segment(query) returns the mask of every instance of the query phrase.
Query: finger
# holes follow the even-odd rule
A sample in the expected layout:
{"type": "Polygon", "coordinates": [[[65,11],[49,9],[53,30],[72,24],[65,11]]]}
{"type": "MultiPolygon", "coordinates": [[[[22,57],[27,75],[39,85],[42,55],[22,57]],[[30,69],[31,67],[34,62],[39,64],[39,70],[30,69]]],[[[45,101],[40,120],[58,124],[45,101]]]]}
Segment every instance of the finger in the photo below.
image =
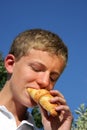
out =
{"type": "Polygon", "coordinates": [[[57,107],[55,107],[56,112],[57,111],[70,111],[70,110],[69,106],[65,105],[61,105],[57,107]]]}
{"type": "Polygon", "coordinates": [[[56,90],[51,90],[50,93],[54,96],[58,96],[64,98],[63,94],[56,90]]]}
{"type": "Polygon", "coordinates": [[[40,104],[38,105],[41,113],[42,119],[45,118],[47,119],[48,117],[48,113],[40,104]]]}
{"type": "Polygon", "coordinates": [[[73,117],[71,112],[69,106],[62,106],[60,107],[56,107],[56,111],[58,111],[58,114],[60,112],[59,116],[60,120],[65,119],[63,120],[68,119],[72,121],[73,119],[73,117]]]}
{"type": "Polygon", "coordinates": [[[57,103],[62,105],[66,105],[67,104],[65,99],[57,96],[57,97],[52,98],[50,101],[52,103],[57,103]]]}

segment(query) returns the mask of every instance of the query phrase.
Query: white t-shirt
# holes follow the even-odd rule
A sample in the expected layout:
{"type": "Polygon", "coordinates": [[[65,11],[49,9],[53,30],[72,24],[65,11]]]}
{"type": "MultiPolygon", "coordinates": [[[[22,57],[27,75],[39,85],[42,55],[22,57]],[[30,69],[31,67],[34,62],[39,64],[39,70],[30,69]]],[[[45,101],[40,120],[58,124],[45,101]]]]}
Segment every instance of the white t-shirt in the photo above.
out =
{"type": "Polygon", "coordinates": [[[16,124],[16,122],[14,117],[12,113],[8,111],[6,107],[4,106],[0,106],[0,130],[37,130],[34,123],[33,119],[30,113],[28,111],[28,116],[27,114],[28,118],[27,120],[23,120],[18,127],[16,124]]]}

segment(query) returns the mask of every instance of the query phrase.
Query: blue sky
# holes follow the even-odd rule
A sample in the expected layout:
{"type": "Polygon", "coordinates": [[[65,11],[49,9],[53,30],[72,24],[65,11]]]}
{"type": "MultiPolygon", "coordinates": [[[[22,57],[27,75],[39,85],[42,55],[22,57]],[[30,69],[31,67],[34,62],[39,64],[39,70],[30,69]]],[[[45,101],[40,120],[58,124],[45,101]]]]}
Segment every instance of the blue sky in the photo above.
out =
{"type": "Polygon", "coordinates": [[[57,89],[63,93],[74,115],[74,110],[78,108],[80,104],[85,103],[86,106],[87,104],[87,68],[86,70],[87,64],[87,14],[87,0],[43,0],[45,1],[37,0],[38,1],[32,0],[33,1],[27,0],[14,0],[16,1],[8,0],[9,1],[4,0],[0,0],[0,51],[3,52],[3,56],[5,56],[8,52],[10,46],[13,40],[17,34],[27,29],[36,28],[41,28],[46,29],[52,31],[56,33],[61,37],[68,47],[69,51],[69,58],[68,62],[67,67],[55,86],[55,89],[57,89]]]}

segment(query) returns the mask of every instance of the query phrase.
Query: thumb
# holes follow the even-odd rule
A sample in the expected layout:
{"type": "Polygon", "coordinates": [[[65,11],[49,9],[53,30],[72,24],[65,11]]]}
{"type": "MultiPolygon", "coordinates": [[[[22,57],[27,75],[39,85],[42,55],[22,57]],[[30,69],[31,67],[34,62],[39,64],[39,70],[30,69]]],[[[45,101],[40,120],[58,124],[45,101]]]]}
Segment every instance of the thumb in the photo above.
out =
{"type": "Polygon", "coordinates": [[[48,112],[39,104],[39,108],[41,113],[42,118],[42,122],[44,120],[47,120],[48,116],[48,112]]]}

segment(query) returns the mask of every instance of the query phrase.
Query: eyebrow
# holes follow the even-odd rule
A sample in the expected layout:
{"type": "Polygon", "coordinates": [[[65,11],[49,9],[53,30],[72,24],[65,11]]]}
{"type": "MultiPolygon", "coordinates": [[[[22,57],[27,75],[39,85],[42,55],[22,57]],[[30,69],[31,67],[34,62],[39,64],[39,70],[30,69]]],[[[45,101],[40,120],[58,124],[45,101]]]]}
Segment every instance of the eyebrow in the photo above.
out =
{"type": "MultiPolygon", "coordinates": [[[[40,65],[46,70],[48,68],[42,63],[37,61],[33,62],[40,65]]],[[[58,75],[59,76],[60,76],[60,72],[56,71],[53,71],[50,73],[58,75]]],[[[31,64],[33,64],[32,62],[31,64]]]]}

